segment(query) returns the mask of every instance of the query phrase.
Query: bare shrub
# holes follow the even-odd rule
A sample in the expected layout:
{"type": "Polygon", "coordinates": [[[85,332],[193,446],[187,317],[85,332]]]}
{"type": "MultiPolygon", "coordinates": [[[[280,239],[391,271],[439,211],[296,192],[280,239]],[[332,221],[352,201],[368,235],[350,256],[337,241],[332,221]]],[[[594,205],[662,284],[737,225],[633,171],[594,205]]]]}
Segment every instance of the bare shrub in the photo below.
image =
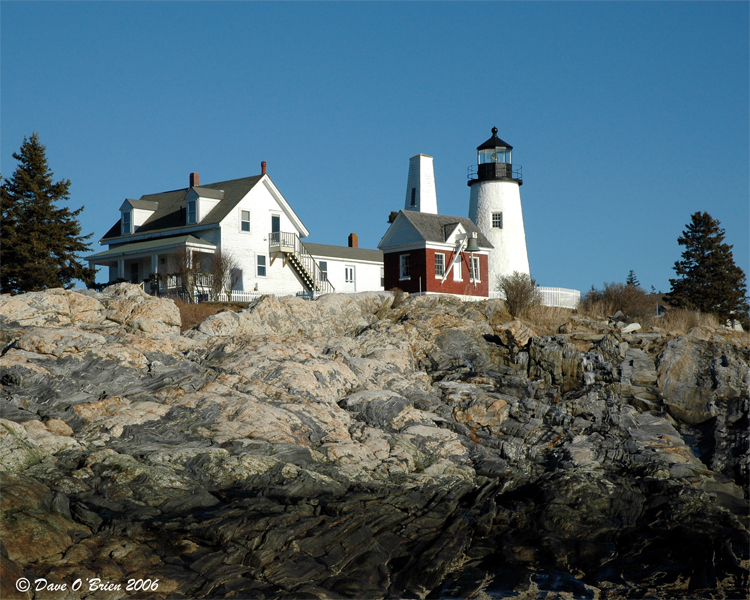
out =
{"type": "Polygon", "coordinates": [[[217,250],[214,254],[210,256],[209,267],[209,272],[211,276],[211,296],[214,301],[217,301],[222,291],[225,292],[228,301],[231,301],[232,290],[235,288],[241,277],[241,272],[238,261],[230,251],[217,250]]]}
{"type": "Polygon", "coordinates": [[[656,309],[656,300],[646,292],[638,286],[612,282],[605,283],[603,289],[597,289],[593,288],[582,297],[580,307],[588,316],[596,318],[610,316],[619,310],[631,320],[645,322],[655,315],[656,309]]]}
{"type": "Polygon", "coordinates": [[[542,298],[534,280],[526,273],[515,272],[511,275],[503,276],[499,277],[497,285],[498,289],[504,294],[506,306],[512,317],[518,317],[526,310],[532,307],[541,305],[542,298]]]}
{"type": "Polygon", "coordinates": [[[195,301],[195,294],[198,277],[200,273],[200,263],[193,255],[191,251],[184,247],[178,247],[176,254],[176,275],[180,278],[181,292],[186,293],[192,303],[195,301]]]}

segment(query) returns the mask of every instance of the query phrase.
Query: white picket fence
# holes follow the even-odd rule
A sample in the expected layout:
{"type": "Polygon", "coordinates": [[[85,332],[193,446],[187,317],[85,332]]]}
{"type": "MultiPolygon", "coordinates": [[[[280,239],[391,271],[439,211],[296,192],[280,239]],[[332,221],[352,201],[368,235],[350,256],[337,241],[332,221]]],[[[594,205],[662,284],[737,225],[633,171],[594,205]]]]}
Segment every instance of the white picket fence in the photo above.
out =
{"type": "MultiPolygon", "coordinates": [[[[540,293],[542,297],[542,305],[550,307],[554,307],[569,308],[573,309],[577,308],[581,295],[580,291],[571,289],[548,287],[542,287],[538,286],[537,289],[540,293]]],[[[505,300],[504,294],[500,291],[490,291],[490,298],[505,300]]]]}

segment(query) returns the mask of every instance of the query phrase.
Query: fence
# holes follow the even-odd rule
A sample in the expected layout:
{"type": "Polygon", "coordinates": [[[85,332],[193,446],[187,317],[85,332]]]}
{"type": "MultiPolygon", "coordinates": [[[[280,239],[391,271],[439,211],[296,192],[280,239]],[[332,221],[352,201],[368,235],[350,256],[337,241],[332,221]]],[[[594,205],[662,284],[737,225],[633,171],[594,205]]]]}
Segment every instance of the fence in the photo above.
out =
{"type": "MultiPolygon", "coordinates": [[[[577,308],[581,295],[580,291],[571,289],[547,287],[536,287],[542,297],[542,305],[550,307],[554,307],[569,308],[573,309],[577,308]]],[[[505,300],[504,294],[500,291],[490,291],[490,298],[505,300]]]]}

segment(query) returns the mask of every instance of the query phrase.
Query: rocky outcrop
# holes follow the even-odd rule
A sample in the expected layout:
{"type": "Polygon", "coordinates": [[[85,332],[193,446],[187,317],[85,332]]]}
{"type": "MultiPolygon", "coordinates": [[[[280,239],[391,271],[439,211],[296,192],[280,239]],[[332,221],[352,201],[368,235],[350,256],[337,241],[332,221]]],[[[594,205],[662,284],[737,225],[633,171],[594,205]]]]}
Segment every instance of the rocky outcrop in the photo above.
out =
{"type": "MultiPolygon", "coordinates": [[[[0,452],[3,597],[31,597],[7,586],[21,576],[67,586],[70,599],[88,597],[90,589],[69,590],[76,577],[125,584],[129,579],[159,581],[149,598],[390,597],[584,597],[743,597],[748,585],[747,482],[748,346],[736,333],[673,337],[606,326],[584,329],[578,316],[554,336],[539,336],[521,322],[510,321],[499,302],[468,303],[433,296],[394,301],[390,293],[329,295],[312,302],[296,298],[261,298],[244,311],[220,313],[180,336],[178,311],[171,301],[148,297],[137,287],[122,283],[96,295],[60,290],[0,298],[0,452]]],[[[124,591],[108,590],[114,599],[132,596],[124,591]]]]}

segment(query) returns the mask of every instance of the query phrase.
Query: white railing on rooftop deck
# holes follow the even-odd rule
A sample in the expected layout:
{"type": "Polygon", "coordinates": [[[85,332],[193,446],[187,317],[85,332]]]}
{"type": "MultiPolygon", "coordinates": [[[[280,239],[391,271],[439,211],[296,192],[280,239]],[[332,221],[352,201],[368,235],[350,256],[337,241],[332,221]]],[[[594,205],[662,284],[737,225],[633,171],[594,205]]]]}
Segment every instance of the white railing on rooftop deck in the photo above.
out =
{"type": "MultiPolygon", "coordinates": [[[[550,307],[554,307],[569,308],[573,309],[577,308],[581,294],[578,290],[550,287],[542,287],[538,286],[537,289],[540,293],[542,297],[542,305],[550,307]]],[[[504,300],[506,296],[500,291],[489,291],[490,299],[499,299],[504,300]]]]}

